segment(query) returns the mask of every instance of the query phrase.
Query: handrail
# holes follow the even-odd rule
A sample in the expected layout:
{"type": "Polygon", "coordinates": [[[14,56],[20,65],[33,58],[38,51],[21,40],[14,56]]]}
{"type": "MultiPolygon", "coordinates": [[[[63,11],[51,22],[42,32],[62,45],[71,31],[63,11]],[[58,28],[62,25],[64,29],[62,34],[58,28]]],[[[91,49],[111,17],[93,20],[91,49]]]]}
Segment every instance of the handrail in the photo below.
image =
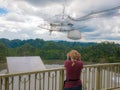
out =
{"type": "Polygon", "coordinates": [[[60,70],[64,70],[64,67],[59,67],[61,68],[56,68],[48,69],[37,71],[26,72],[16,73],[9,73],[2,75],[0,75],[0,77],[6,77],[11,76],[24,75],[33,74],[38,73],[51,71],[60,70]]]}

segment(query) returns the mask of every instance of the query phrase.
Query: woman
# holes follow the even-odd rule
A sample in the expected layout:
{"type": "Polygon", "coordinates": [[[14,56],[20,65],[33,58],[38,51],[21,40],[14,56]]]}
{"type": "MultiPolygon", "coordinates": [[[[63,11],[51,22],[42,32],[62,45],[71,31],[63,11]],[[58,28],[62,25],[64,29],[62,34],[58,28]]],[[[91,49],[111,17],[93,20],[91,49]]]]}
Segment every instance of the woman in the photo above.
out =
{"type": "Polygon", "coordinates": [[[64,66],[66,69],[66,79],[64,85],[64,90],[82,90],[82,83],[80,79],[81,73],[83,66],[83,62],[81,60],[81,56],[79,52],[75,50],[71,50],[67,55],[67,56],[69,60],[67,60],[64,62],[64,66]]]}

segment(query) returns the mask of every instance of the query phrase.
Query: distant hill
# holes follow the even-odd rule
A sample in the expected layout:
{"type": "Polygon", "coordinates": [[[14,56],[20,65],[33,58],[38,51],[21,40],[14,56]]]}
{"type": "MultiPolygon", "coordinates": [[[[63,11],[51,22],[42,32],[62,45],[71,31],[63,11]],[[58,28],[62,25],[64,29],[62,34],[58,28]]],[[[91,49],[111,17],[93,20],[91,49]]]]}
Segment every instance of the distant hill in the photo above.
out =
{"type": "Polygon", "coordinates": [[[10,40],[3,38],[4,39],[0,39],[0,62],[5,62],[6,60],[6,56],[39,56],[43,59],[41,60],[64,60],[66,59],[66,55],[69,51],[74,49],[81,53],[81,59],[87,62],[102,63],[106,63],[111,62],[109,63],[116,62],[120,62],[120,44],[117,44],[113,42],[103,42],[99,43],[89,42],[77,42],[59,41],[45,41],[41,39],[36,39],[20,40],[18,39],[10,40]]]}
{"type": "Polygon", "coordinates": [[[41,39],[33,39],[23,40],[17,39],[11,40],[3,38],[1,40],[0,38],[0,41],[2,44],[3,42],[5,46],[10,48],[14,48],[19,47],[27,43],[36,48],[38,48],[42,47],[45,43],[49,42],[53,42],[57,44],[61,44],[62,45],[71,47],[80,46],[87,46],[92,45],[97,43],[91,42],[85,42],[87,43],[83,42],[76,42],[62,41],[59,40],[57,41],[52,40],[54,41],[45,41],[41,39]]]}
{"type": "Polygon", "coordinates": [[[72,47],[73,46],[89,46],[97,43],[91,42],[73,42],[63,41],[59,41],[56,43],[60,44],[64,44],[63,45],[72,47]]]}

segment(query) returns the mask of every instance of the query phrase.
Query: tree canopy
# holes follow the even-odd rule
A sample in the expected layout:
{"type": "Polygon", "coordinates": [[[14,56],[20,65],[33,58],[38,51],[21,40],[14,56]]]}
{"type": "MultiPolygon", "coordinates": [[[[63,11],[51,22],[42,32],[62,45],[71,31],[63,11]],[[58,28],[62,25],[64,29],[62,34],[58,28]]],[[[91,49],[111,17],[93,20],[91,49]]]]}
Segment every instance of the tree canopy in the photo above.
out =
{"type": "Polygon", "coordinates": [[[81,54],[83,62],[84,61],[98,63],[103,63],[110,62],[108,63],[119,62],[120,60],[120,45],[113,42],[109,42],[95,43],[88,43],[76,42],[58,41],[45,41],[41,39],[37,39],[33,40],[33,39],[24,40],[20,40],[16,39],[17,40],[0,39],[0,62],[5,62],[7,56],[39,56],[43,59],[41,60],[64,60],[66,59],[66,55],[70,50],[75,49],[79,51],[81,54]]]}

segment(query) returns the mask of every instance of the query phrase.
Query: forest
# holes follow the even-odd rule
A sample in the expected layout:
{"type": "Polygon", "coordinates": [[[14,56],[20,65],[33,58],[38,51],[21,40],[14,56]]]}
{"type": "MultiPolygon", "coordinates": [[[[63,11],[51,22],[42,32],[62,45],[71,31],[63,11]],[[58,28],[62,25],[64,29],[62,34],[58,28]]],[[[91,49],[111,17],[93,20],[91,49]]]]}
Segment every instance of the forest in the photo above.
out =
{"type": "Polygon", "coordinates": [[[0,39],[0,63],[5,62],[6,62],[6,57],[11,56],[40,56],[42,60],[65,60],[67,52],[68,52],[73,49],[78,50],[81,54],[82,60],[87,62],[100,63],[111,63],[120,62],[120,44],[115,44],[117,43],[105,41],[100,43],[95,43],[91,42],[87,43],[83,42],[77,42],[59,41],[45,41],[41,39],[36,39],[20,40],[18,39],[10,40],[3,38],[4,39],[0,39]]]}

